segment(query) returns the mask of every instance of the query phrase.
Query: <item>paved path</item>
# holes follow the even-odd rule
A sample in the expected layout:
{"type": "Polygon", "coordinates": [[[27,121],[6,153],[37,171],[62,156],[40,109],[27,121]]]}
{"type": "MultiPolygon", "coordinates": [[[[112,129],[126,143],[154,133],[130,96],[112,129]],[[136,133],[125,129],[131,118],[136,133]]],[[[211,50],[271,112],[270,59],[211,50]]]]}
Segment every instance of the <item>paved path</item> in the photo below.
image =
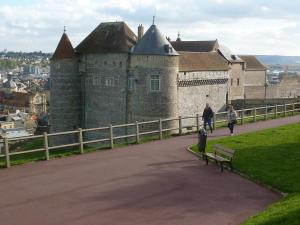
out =
{"type": "MultiPolygon", "coordinates": [[[[270,204],[278,200],[280,196],[233,173],[229,172],[220,173],[215,165],[207,166],[188,152],[184,150],[187,145],[196,142],[196,135],[188,135],[161,141],[157,141],[103,152],[97,152],[65,158],[13,167],[9,169],[0,170],[0,224],[7,225],[169,225],[218,225],[239,224],[248,217],[260,211],[270,204]]],[[[289,118],[274,120],[241,126],[236,129],[238,133],[291,123],[300,122],[300,115],[289,118]]],[[[219,129],[210,137],[222,136],[228,133],[228,129],[219,129]]]]}

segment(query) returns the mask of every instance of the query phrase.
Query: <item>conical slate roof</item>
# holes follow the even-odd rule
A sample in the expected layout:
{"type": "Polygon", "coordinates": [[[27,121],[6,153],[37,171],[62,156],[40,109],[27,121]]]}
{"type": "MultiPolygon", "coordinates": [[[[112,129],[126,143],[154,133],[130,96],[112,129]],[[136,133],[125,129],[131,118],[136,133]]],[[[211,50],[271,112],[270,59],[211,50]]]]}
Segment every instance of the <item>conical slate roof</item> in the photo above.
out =
{"type": "Polygon", "coordinates": [[[154,23],[147,31],[134,48],[132,53],[134,54],[153,55],[179,55],[169,42],[160,32],[154,23]]]}
{"type": "Polygon", "coordinates": [[[63,33],[63,34],[55,51],[51,59],[71,59],[76,57],[75,52],[69,39],[66,33],[63,33]]]}
{"type": "Polygon", "coordinates": [[[136,44],[137,37],[131,30],[124,22],[108,22],[106,23],[102,23],[93,31],[76,47],[76,51],[79,53],[120,53],[128,53],[131,47],[136,44]]]}

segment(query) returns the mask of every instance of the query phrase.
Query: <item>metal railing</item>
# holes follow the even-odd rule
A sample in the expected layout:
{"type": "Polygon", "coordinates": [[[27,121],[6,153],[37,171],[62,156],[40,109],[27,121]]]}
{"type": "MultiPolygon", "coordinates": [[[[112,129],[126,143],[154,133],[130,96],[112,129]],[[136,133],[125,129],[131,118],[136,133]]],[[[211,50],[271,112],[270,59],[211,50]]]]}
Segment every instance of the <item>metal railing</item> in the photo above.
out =
{"type": "MultiPolygon", "coordinates": [[[[196,128],[195,131],[199,131],[200,127],[204,125],[200,121],[201,116],[198,114],[194,116],[190,116],[162,119],[124,124],[116,125],[112,125],[105,127],[83,129],[79,128],[78,130],[64,132],[52,133],[48,134],[45,132],[41,135],[13,138],[4,138],[4,154],[0,154],[0,158],[5,158],[5,165],[7,168],[11,166],[11,156],[37,152],[44,152],[46,161],[50,159],[49,154],[51,150],[72,147],[78,147],[80,154],[84,153],[84,145],[104,142],[109,143],[109,147],[113,149],[116,140],[128,138],[135,138],[135,143],[140,143],[140,138],[145,135],[157,134],[159,139],[162,140],[164,132],[177,131],[179,135],[186,133],[190,129],[196,128]],[[9,143],[20,141],[31,140],[34,139],[43,139],[43,147],[35,149],[23,151],[17,151],[11,152],[9,148],[9,143]],[[77,135],[78,142],[53,146],[49,146],[49,138],[64,135],[77,135]],[[100,132],[104,131],[109,134],[108,137],[92,140],[84,140],[84,133],[89,132],[96,132],[94,131],[100,132]],[[132,126],[135,131],[134,133],[117,136],[115,136],[114,129],[121,128],[127,128],[132,126]],[[141,132],[141,126],[146,125],[147,124],[157,125],[158,129],[151,130],[141,132]],[[174,127],[163,128],[163,123],[169,122],[176,121],[179,123],[174,127]],[[184,125],[184,120],[194,120],[193,124],[184,125]]],[[[260,107],[246,109],[236,110],[238,116],[237,120],[242,124],[246,122],[256,122],[258,119],[263,120],[268,120],[272,115],[274,119],[280,116],[287,116],[289,112],[292,115],[300,111],[300,102],[288,104],[260,107]]],[[[227,111],[214,113],[213,123],[213,129],[215,129],[218,124],[226,123],[227,119],[227,111]]]]}

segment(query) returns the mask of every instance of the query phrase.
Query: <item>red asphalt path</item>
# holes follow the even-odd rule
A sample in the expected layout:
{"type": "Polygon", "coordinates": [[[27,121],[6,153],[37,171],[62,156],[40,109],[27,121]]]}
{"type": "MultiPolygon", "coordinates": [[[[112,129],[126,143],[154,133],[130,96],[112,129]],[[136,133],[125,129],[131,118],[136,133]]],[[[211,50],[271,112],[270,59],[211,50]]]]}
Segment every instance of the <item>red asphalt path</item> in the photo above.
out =
{"type": "MultiPolygon", "coordinates": [[[[185,150],[186,146],[197,141],[196,135],[188,135],[160,141],[156,141],[102,152],[97,152],[59,159],[23,165],[0,170],[0,225],[203,225],[235,225],[241,223],[250,216],[262,210],[267,206],[279,199],[280,195],[247,180],[236,174],[226,171],[220,173],[219,169],[213,164],[206,166],[204,162],[185,150]]],[[[300,123],[300,116],[292,117],[249,124],[237,127],[237,133],[242,133],[290,123],[300,123]]],[[[218,129],[210,138],[228,135],[228,129],[218,129]]]]}

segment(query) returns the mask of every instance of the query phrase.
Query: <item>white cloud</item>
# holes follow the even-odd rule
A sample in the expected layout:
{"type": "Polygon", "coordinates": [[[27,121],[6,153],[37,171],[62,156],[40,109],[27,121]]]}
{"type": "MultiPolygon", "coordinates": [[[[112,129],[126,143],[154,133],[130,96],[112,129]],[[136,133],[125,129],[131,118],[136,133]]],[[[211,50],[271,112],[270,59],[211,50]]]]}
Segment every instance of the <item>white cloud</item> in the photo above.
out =
{"type": "Polygon", "coordinates": [[[104,1],[98,0],[45,0],[43,1],[35,1],[28,5],[6,4],[0,5],[0,49],[8,48],[14,50],[31,51],[35,50],[54,51],[63,29],[66,24],[69,36],[75,46],[101,22],[108,21],[125,20],[135,32],[138,24],[143,23],[146,29],[152,22],[152,16],[156,13],[157,23],[164,34],[175,39],[179,30],[183,39],[190,40],[218,39],[237,53],[300,55],[300,50],[298,46],[300,31],[299,26],[300,16],[297,10],[300,6],[300,2],[296,1],[262,0],[191,0],[182,1],[176,0],[166,0],[162,2],[158,0],[110,0],[104,1]]]}

